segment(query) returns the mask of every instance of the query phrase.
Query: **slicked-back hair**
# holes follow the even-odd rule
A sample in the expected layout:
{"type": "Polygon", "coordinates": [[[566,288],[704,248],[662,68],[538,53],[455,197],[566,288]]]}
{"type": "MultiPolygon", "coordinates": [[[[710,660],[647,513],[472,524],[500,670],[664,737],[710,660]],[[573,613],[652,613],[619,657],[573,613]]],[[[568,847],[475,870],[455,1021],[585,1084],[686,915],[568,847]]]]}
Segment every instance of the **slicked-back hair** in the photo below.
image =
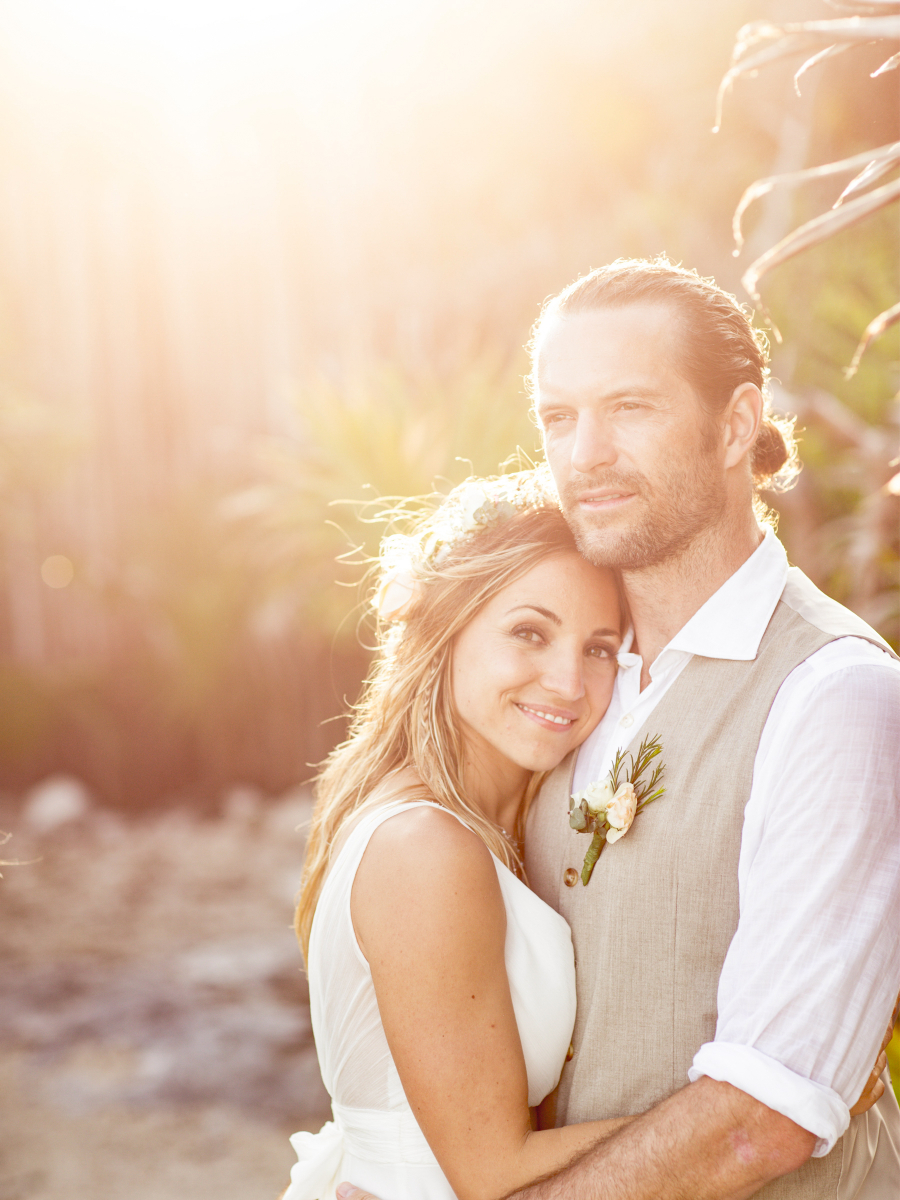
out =
{"type": "MultiPolygon", "coordinates": [[[[792,420],[775,416],[770,410],[768,341],[764,333],[754,328],[750,311],[714,282],[661,256],[652,260],[621,259],[585,274],[547,302],[535,326],[531,344],[533,363],[536,359],[542,325],[549,317],[627,307],[634,304],[664,304],[678,317],[678,360],[672,366],[694,389],[704,409],[713,417],[721,413],[740,384],[754,383],[764,395],[765,407],[760,429],[752,451],[751,468],[756,489],[780,490],[790,486],[800,468],[792,420]]],[[[532,387],[537,381],[533,370],[532,387]]]]}

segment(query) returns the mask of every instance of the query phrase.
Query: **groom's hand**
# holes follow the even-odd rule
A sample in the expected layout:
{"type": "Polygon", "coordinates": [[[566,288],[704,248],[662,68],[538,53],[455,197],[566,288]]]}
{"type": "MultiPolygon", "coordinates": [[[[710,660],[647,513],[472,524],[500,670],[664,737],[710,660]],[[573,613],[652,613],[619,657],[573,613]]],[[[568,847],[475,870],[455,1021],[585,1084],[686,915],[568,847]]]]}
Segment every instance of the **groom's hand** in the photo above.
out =
{"type": "Polygon", "coordinates": [[[856,1103],[850,1110],[851,1117],[864,1113],[876,1103],[886,1089],[881,1077],[886,1065],[886,1051],[893,1034],[893,1028],[896,1021],[897,1012],[896,1008],[890,1025],[883,1040],[880,1052],[862,1093],[856,1103]]]}
{"type": "Polygon", "coordinates": [[[342,1182],[336,1187],[336,1195],[339,1200],[379,1200],[381,1199],[358,1188],[353,1184],[342,1182]]]}

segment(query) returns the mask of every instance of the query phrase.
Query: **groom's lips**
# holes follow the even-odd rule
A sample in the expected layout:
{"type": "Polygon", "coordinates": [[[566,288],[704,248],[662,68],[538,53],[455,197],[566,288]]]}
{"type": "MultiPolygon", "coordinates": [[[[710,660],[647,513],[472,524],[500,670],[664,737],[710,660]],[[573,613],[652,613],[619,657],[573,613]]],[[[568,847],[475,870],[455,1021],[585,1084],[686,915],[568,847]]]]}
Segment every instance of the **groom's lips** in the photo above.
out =
{"type": "Polygon", "coordinates": [[[613,488],[595,489],[588,492],[581,493],[578,499],[579,505],[590,510],[608,510],[621,506],[635,497],[636,492],[613,488]]]}

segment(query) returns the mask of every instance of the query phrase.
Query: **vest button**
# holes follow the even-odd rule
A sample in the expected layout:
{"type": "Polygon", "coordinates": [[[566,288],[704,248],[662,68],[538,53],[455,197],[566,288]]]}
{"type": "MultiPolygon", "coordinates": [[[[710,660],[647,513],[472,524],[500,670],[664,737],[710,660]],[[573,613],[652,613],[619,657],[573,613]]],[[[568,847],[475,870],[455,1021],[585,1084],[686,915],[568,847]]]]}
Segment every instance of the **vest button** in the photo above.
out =
{"type": "Polygon", "coordinates": [[[565,1061],[570,1062],[574,1057],[574,1046],[570,1043],[566,1056],[565,1061]]]}
{"type": "Polygon", "coordinates": [[[634,721],[633,715],[629,713],[622,717],[620,721],[620,725],[624,727],[628,727],[632,725],[634,721]]]}
{"type": "Polygon", "coordinates": [[[572,867],[568,867],[564,873],[564,881],[566,886],[571,888],[575,886],[579,877],[577,870],[572,867]]]}

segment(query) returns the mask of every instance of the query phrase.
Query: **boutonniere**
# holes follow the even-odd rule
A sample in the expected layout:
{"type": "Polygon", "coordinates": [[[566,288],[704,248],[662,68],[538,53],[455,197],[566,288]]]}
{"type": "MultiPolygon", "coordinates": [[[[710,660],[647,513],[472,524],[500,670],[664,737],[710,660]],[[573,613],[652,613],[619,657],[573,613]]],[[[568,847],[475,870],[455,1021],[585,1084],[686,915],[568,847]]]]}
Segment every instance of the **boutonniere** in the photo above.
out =
{"type": "Polygon", "coordinates": [[[651,739],[644,738],[636,754],[617,752],[611,771],[604,781],[590,783],[584,790],[573,794],[569,814],[569,825],[578,832],[593,835],[585,857],[581,875],[582,885],[587,886],[595,865],[607,843],[612,844],[621,839],[629,830],[638,812],[664,794],[665,788],[657,785],[665,770],[664,763],[657,763],[647,781],[641,779],[661,752],[661,741],[658,735],[651,739]]]}

